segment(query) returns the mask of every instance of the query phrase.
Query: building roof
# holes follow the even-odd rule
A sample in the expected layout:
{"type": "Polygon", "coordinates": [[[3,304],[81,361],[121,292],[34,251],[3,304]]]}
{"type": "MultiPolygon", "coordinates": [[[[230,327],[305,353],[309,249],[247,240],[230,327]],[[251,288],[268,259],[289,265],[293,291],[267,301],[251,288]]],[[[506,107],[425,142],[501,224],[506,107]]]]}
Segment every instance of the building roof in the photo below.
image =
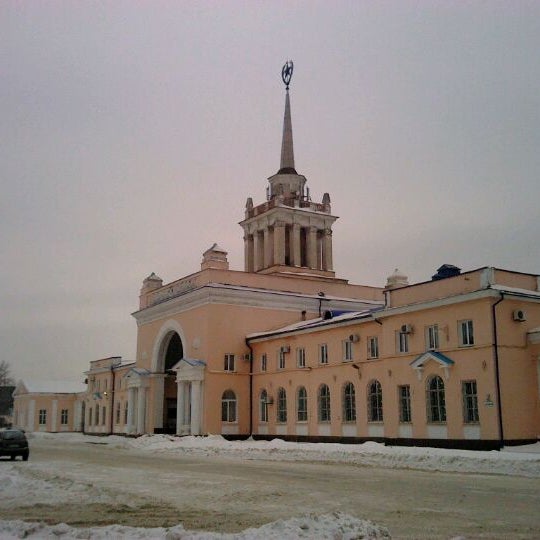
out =
{"type": "Polygon", "coordinates": [[[85,392],[88,387],[83,383],[70,381],[52,380],[21,380],[17,385],[15,392],[18,394],[31,393],[63,394],[67,394],[85,392]]]}

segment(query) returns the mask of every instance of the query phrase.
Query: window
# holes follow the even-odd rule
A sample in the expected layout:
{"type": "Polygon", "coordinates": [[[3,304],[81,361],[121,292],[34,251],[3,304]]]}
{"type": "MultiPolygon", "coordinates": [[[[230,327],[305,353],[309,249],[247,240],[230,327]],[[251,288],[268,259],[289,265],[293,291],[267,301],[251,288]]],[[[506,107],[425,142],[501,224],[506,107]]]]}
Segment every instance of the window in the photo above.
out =
{"type": "Polygon", "coordinates": [[[373,359],[375,359],[379,357],[378,337],[368,337],[367,341],[368,353],[368,358],[373,359]]]}
{"type": "Polygon", "coordinates": [[[348,382],[344,385],[343,390],[342,402],[343,404],[343,422],[356,422],[355,390],[353,383],[348,382]]]}
{"type": "Polygon", "coordinates": [[[475,379],[470,381],[462,381],[463,408],[464,422],[467,423],[478,423],[479,421],[477,386],[475,379]]]}
{"type": "Polygon", "coordinates": [[[116,415],[115,420],[116,424],[118,424],[120,423],[121,413],[121,404],[122,403],[118,402],[116,404],[116,415]]]}
{"type": "Polygon", "coordinates": [[[237,403],[235,393],[231,390],[226,390],[222,396],[222,422],[236,422],[236,409],[237,403]]]}
{"type": "Polygon", "coordinates": [[[99,404],[96,404],[95,417],[95,425],[98,425],[99,423],[99,415],[100,409],[99,404]]]}
{"type": "Polygon", "coordinates": [[[307,401],[307,393],[305,387],[302,386],[298,388],[297,395],[297,422],[305,422],[308,420],[307,401]]]}
{"type": "Polygon", "coordinates": [[[105,406],[103,406],[102,409],[102,425],[105,425],[106,423],[106,410],[107,410],[105,406]]]}
{"type": "Polygon", "coordinates": [[[439,339],[438,326],[437,324],[426,327],[426,348],[429,350],[434,350],[439,348],[439,339]]]}
{"type": "Polygon", "coordinates": [[[61,425],[67,425],[68,423],[68,409],[62,409],[61,412],[61,425]]]}
{"type": "Polygon", "coordinates": [[[124,424],[126,424],[127,426],[128,420],[128,407],[129,405],[127,400],[124,404],[124,424]]]}
{"type": "Polygon", "coordinates": [[[368,422],[382,422],[383,420],[382,388],[380,382],[375,380],[368,384],[368,422]]]}
{"type": "Polygon", "coordinates": [[[88,410],[88,425],[91,426],[92,424],[92,416],[93,410],[94,409],[90,408],[88,410]]]}
{"type": "Polygon", "coordinates": [[[466,320],[458,322],[459,334],[459,342],[460,346],[471,346],[474,344],[473,321],[471,320],[466,320]]]}
{"type": "Polygon", "coordinates": [[[402,386],[398,386],[399,406],[399,419],[401,423],[410,423],[412,418],[411,412],[410,385],[404,385],[402,386]]]}
{"type": "Polygon", "coordinates": [[[303,348],[297,348],[297,367],[300,368],[305,368],[306,364],[305,360],[306,358],[305,353],[305,349],[303,348]]]}
{"type": "Polygon", "coordinates": [[[39,425],[46,425],[47,419],[47,410],[45,409],[40,409],[39,412],[39,425]]]}
{"type": "Polygon", "coordinates": [[[318,395],[318,418],[319,422],[331,422],[330,396],[330,392],[329,388],[326,384],[322,384],[319,388],[318,395]]]}
{"type": "Polygon", "coordinates": [[[108,381],[106,378],[104,381],[104,391],[106,391],[108,387],[108,381]]]}
{"type": "Polygon", "coordinates": [[[322,364],[328,364],[328,349],[327,344],[320,344],[319,347],[319,363],[322,364]]]}
{"type": "Polygon", "coordinates": [[[263,353],[261,357],[261,371],[263,372],[267,371],[267,357],[266,353],[263,353]]]}
{"type": "Polygon", "coordinates": [[[447,422],[446,421],[445,394],[444,383],[440,376],[434,376],[427,381],[427,399],[428,411],[427,409],[428,422],[437,423],[447,422]]]}
{"type": "Polygon", "coordinates": [[[277,394],[278,398],[277,399],[277,411],[276,409],[277,416],[276,418],[278,423],[287,423],[287,404],[286,393],[285,389],[280,387],[277,394]]]}
{"type": "Polygon", "coordinates": [[[343,360],[344,362],[353,360],[353,342],[347,339],[342,342],[343,352],[343,360]]]}
{"type": "Polygon", "coordinates": [[[278,349],[278,369],[285,369],[285,351],[283,347],[280,347],[279,351],[278,349]]]}
{"type": "Polygon", "coordinates": [[[230,372],[234,372],[235,368],[235,356],[234,354],[226,353],[224,357],[224,370],[230,372]]]}
{"type": "Polygon", "coordinates": [[[396,348],[397,352],[402,353],[407,353],[409,349],[409,337],[408,333],[399,331],[397,332],[396,333],[396,348]]]}
{"type": "Polygon", "coordinates": [[[260,422],[264,422],[264,423],[268,422],[268,399],[267,392],[264,388],[260,394],[260,400],[259,398],[260,408],[260,412],[259,410],[260,418],[260,422]]]}

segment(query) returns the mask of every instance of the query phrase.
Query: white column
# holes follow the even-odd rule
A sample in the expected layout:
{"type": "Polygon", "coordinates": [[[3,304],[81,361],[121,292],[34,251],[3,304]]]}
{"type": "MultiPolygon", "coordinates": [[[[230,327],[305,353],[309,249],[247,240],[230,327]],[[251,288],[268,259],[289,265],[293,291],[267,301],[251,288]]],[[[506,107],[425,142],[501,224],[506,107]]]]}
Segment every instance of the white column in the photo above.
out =
{"type": "Polygon", "coordinates": [[[156,374],[152,376],[154,388],[154,395],[153,399],[154,409],[154,429],[158,428],[159,429],[163,428],[163,420],[164,394],[165,374],[156,374]]]}
{"type": "Polygon", "coordinates": [[[138,387],[137,420],[137,433],[141,434],[145,433],[145,423],[146,401],[146,387],[138,387]]]}
{"type": "Polygon", "coordinates": [[[331,229],[327,228],[324,232],[324,238],[323,255],[324,253],[323,262],[323,270],[333,271],[332,245],[332,233],[331,229]]]}
{"type": "Polygon", "coordinates": [[[185,419],[185,386],[186,386],[184,381],[177,381],[177,417],[176,434],[180,436],[183,432],[185,419]]]}
{"type": "Polygon", "coordinates": [[[307,249],[307,266],[312,269],[317,269],[317,229],[314,225],[308,228],[307,249]]]}
{"type": "Polygon", "coordinates": [[[128,389],[128,410],[127,429],[127,433],[133,433],[134,431],[135,401],[136,389],[132,387],[128,389]]]}
{"type": "Polygon", "coordinates": [[[286,246],[285,237],[285,223],[281,222],[276,222],[274,226],[274,264],[279,265],[283,265],[285,262],[285,244],[286,246]]]}
{"type": "Polygon", "coordinates": [[[263,243],[262,238],[259,231],[255,231],[253,235],[253,242],[254,250],[253,259],[253,271],[256,272],[263,268],[263,243]]]}
{"type": "Polygon", "coordinates": [[[200,435],[201,403],[201,381],[195,380],[191,382],[191,435],[200,435]]]}
{"type": "Polygon", "coordinates": [[[54,400],[52,401],[51,422],[51,431],[56,433],[57,429],[57,424],[58,404],[58,400],[54,400]]]}
{"type": "Polygon", "coordinates": [[[300,233],[301,229],[300,225],[295,223],[292,227],[292,265],[300,267],[301,265],[301,242],[300,233]]]}

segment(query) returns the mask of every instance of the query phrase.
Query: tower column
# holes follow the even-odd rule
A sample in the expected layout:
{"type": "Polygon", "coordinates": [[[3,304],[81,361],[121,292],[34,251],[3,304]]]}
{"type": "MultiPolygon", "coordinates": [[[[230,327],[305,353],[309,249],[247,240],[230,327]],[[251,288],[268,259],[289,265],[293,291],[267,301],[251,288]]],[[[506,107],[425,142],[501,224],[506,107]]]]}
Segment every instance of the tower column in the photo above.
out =
{"type": "Polygon", "coordinates": [[[281,265],[285,264],[285,222],[276,222],[274,225],[274,264],[281,265]]]}
{"type": "Polygon", "coordinates": [[[291,261],[293,266],[301,266],[301,228],[299,224],[295,223],[292,226],[292,254],[291,261]]]}
{"type": "Polygon", "coordinates": [[[312,269],[317,269],[317,227],[312,226],[308,228],[307,249],[307,266],[312,269]]]}
{"type": "Polygon", "coordinates": [[[268,226],[265,227],[263,232],[264,238],[264,268],[267,268],[273,265],[273,256],[274,252],[273,247],[273,235],[268,226]]]}
{"type": "Polygon", "coordinates": [[[247,272],[252,272],[254,271],[253,240],[253,236],[246,233],[244,237],[244,270],[247,272]]]}
{"type": "Polygon", "coordinates": [[[333,271],[332,245],[332,230],[328,228],[324,230],[323,245],[323,270],[333,271]]]}
{"type": "Polygon", "coordinates": [[[262,255],[263,251],[263,245],[262,238],[259,231],[255,231],[253,235],[253,271],[256,272],[263,268],[263,259],[262,255]]]}

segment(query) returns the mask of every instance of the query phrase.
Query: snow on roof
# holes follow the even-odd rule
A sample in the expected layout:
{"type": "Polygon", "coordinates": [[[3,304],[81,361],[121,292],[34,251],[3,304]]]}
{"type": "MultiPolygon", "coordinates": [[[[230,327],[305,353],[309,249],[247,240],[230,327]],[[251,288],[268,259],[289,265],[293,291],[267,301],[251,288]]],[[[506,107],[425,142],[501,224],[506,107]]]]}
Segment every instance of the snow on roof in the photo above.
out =
{"type": "Polygon", "coordinates": [[[85,392],[87,388],[86,384],[78,382],[55,380],[24,380],[21,381],[28,393],[42,393],[61,394],[85,392]]]}
{"type": "Polygon", "coordinates": [[[540,291],[536,291],[528,289],[525,289],[507,286],[505,285],[493,284],[490,288],[497,291],[510,293],[521,294],[538,298],[540,298],[540,291]]]}

